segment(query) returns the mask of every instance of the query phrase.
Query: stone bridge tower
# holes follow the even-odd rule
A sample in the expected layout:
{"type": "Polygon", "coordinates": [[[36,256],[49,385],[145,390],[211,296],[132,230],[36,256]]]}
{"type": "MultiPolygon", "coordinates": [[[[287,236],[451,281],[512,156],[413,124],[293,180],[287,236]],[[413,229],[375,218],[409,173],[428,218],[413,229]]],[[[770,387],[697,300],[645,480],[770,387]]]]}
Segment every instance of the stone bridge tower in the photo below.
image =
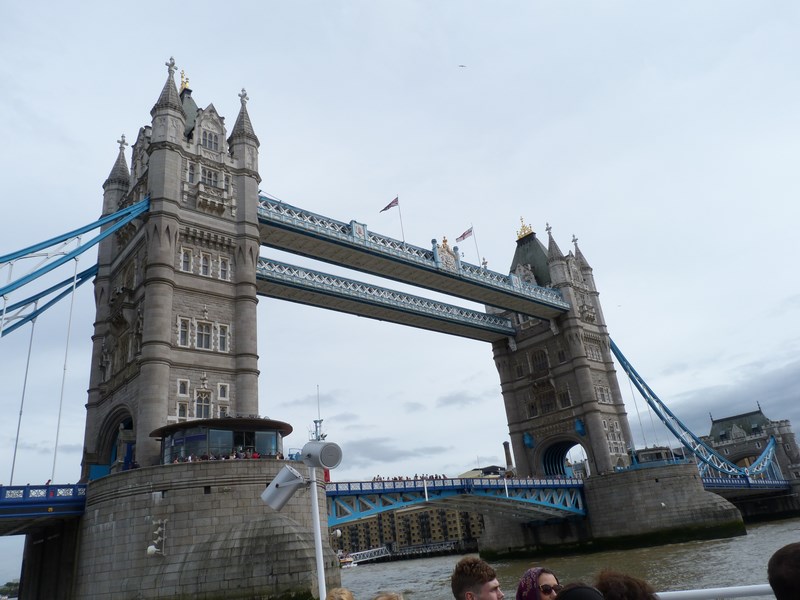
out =
{"type": "Polygon", "coordinates": [[[83,479],[107,473],[135,460],[142,466],[157,464],[159,444],[148,435],[168,423],[194,418],[254,415],[258,413],[255,268],[260,244],[257,226],[259,144],[246,109],[247,96],[242,89],[239,114],[227,140],[225,121],[212,104],[198,109],[183,73],[179,92],[174,81],[175,62],[169,59],[167,80],[151,112],[152,122],[141,128],[132,149],[131,169],[126,165],[124,135],[120,142],[119,155],[104,186],[103,216],[149,197],[150,209],[143,217],[100,243],[95,291],[96,312],[82,473],[83,479]]]}
{"type": "Polygon", "coordinates": [[[509,314],[517,330],[513,339],[493,345],[494,358],[501,380],[501,386],[518,474],[522,476],[550,476],[567,474],[566,453],[578,443],[585,449],[591,474],[600,474],[631,463],[628,454],[632,438],[611,355],[609,338],[591,268],[573,238],[574,250],[564,256],[547,225],[548,247],[544,245],[524,222],[518,236],[517,245],[510,272],[526,282],[559,290],[571,307],[570,311],[557,319],[543,320],[517,314],[509,314]]]}

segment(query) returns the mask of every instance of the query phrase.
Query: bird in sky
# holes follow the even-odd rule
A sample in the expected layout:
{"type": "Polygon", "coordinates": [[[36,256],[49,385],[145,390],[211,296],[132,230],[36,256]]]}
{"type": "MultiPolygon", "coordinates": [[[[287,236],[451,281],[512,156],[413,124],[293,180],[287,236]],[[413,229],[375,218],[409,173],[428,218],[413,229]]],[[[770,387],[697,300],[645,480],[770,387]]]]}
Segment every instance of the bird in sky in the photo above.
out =
{"type": "Polygon", "coordinates": [[[461,68],[466,68],[466,65],[462,64],[457,65],[461,68]]]}

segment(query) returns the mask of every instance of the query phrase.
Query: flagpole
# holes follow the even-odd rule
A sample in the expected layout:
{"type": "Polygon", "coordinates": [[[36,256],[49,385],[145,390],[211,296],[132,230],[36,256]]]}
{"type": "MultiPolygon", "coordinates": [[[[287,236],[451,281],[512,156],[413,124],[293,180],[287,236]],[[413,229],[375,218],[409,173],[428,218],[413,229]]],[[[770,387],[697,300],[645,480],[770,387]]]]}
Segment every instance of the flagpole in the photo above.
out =
{"type": "Polygon", "coordinates": [[[404,229],[403,227],[402,212],[399,203],[399,193],[396,197],[398,200],[397,209],[398,207],[398,212],[400,217],[401,231],[402,240],[404,245],[405,245],[404,229]]]}
{"type": "Polygon", "coordinates": [[[481,255],[478,248],[477,241],[477,236],[475,235],[474,228],[473,224],[471,223],[472,236],[474,240],[476,248],[477,255],[477,262],[476,264],[480,265],[481,263],[481,255]]]}

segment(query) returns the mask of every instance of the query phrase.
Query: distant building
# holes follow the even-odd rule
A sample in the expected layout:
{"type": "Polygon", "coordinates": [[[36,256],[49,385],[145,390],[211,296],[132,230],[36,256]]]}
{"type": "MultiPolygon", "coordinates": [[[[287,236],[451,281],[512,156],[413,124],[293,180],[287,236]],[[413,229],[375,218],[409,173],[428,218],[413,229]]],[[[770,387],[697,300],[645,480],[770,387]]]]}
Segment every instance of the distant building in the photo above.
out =
{"type": "Polygon", "coordinates": [[[460,478],[501,478],[506,477],[507,469],[503,467],[494,465],[483,467],[477,467],[458,476],[460,478]]]}
{"type": "Polygon", "coordinates": [[[764,415],[759,406],[758,410],[717,420],[712,418],[712,426],[708,436],[704,436],[702,440],[732,463],[742,466],[749,466],[762,454],[772,436],[776,441],[776,458],[781,470],[782,477],[789,480],[800,480],[800,452],[789,420],[772,421],[764,415]]]}
{"type": "Polygon", "coordinates": [[[435,506],[428,506],[419,508],[392,511],[383,513],[338,526],[342,533],[341,538],[331,534],[331,543],[334,550],[350,553],[386,546],[394,553],[401,552],[409,549],[453,541],[455,550],[462,552],[477,550],[477,541],[484,529],[482,514],[435,506]]]}

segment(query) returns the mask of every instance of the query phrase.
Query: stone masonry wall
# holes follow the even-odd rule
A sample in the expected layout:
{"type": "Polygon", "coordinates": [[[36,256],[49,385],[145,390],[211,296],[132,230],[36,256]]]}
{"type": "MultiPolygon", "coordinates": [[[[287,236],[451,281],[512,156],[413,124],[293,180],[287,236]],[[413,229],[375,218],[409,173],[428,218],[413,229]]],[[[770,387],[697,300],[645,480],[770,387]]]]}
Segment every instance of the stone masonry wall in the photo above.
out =
{"type": "MultiPolygon", "coordinates": [[[[86,511],[81,524],[74,597],[84,600],[167,599],[308,598],[318,595],[310,497],[308,489],[299,489],[280,512],[274,511],[261,501],[260,495],[287,461],[262,459],[254,460],[206,461],[147,467],[114,474],[91,483],[88,488],[86,511]],[[165,522],[161,554],[148,556],[147,549],[153,542],[158,522],[165,522]]],[[[322,527],[327,586],[332,587],[340,584],[338,562],[329,544],[327,528],[322,527]]],[[[325,493],[320,489],[318,510],[323,524],[327,515],[325,493]]],[[[292,466],[305,475],[308,471],[302,463],[290,462],[292,466]]]]}
{"type": "Polygon", "coordinates": [[[696,465],[689,463],[631,470],[591,477],[585,481],[585,498],[592,535],[596,542],[602,540],[632,541],[637,537],[654,544],[708,537],[723,537],[745,533],[742,517],[737,508],[720,496],[704,490],[696,465]]]}
{"type": "Polygon", "coordinates": [[[639,547],[698,539],[727,537],[745,534],[742,516],[735,506],[720,496],[704,490],[695,464],[681,464],[631,470],[594,476],[585,480],[584,495],[587,517],[583,519],[566,519],[557,523],[522,523],[491,515],[484,515],[485,530],[479,541],[480,555],[488,558],[526,556],[600,550],[618,547],[639,547]]]}

